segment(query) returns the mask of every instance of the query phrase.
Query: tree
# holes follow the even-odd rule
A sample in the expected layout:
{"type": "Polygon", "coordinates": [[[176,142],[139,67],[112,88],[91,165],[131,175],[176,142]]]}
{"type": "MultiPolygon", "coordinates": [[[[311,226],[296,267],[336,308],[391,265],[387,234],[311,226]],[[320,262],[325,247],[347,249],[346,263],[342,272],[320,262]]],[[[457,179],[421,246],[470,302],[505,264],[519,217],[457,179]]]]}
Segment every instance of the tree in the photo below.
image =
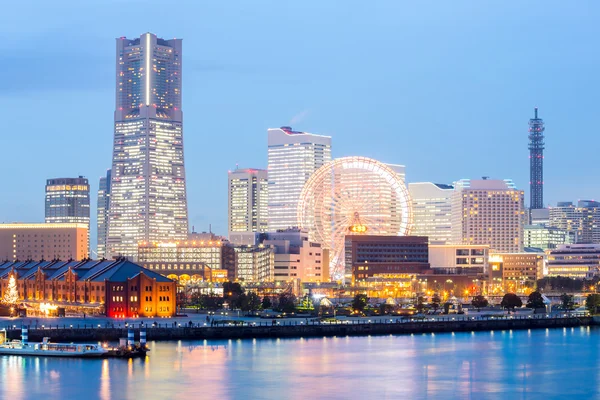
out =
{"type": "Polygon", "coordinates": [[[512,293],[509,293],[505,294],[500,304],[501,306],[502,307],[510,311],[510,310],[514,310],[514,308],[523,306],[522,305],[522,301],[521,300],[516,294],[512,293]]]}
{"type": "Polygon", "coordinates": [[[598,309],[600,308],[600,294],[591,294],[587,296],[586,300],[585,305],[587,309],[591,314],[594,314],[598,313],[598,309]]]}
{"type": "Polygon", "coordinates": [[[352,302],[352,307],[354,311],[359,312],[363,312],[366,307],[368,302],[368,298],[366,294],[356,294],[352,302]]]}
{"type": "Polygon", "coordinates": [[[264,309],[269,309],[272,307],[272,303],[269,297],[265,296],[264,296],[262,300],[261,308],[264,309]]]}
{"type": "Polygon", "coordinates": [[[231,297],[236,297],[244,293],[244,290],[239,283],[235,282],[226,282],[224,283],[223,284],[223,290],[224,298],[227,299],[231,297]]]}
{"type": "Polygon", "coordinates": [[[482,295],[477,295],[473,297],[472,304],[478,311],[482,308],[487,307],[489,304],[488,300],[482,295]]]}
{"type": "Polygon", "coordinates": [[[535,309],[540,308],[545,308],[545,304],[542,295],[539,291],[535,291],[530,294],[528,298],[527,307],[535,309]]]}
{"type": "Polygon", "coordinates": [[[252,292],[246,295],[244,294],[239,297],[244,299],[241,301],[240,307],[242,311],[253,311],[257,310],[260,306],[261,302],[259,298],[256,293],[252,292]]]}
{"type": "Polygon", "coordinates": [[[19,295],[16,281],[14,275],[10,275],[9,282],[5,293],[2,299],[2,303],[12,307],[16,306],[19,300],[19,295]]]}
{"type": "Polygon", "coordinates": [[[296,311],[295,305],[296,299],[294,295],[290,294],[282,293],[279,297],[279,302],[277,308],[278,311],[286,313],[292,313],[296,311]]]}
{"type": "Polygon", "coordinates": [[[563,293],[560,297],[563,309],[564,309],[568,311],[573,310],[574,306],[573,296],[565,293],[563,293]]]}
{"type": "Polygon", "coordinates": [[[438,309],[441,303],[441,300],[438,294],[436,292],[432,297],[431,301],[431,305],[435,312],[438,309]]]}
{"type": "Polygon", "coordinates": [[[416,304],[415,307],[418,313],[420,313],[422,312],[424,308],[424,304],[425,300],[423,296],[418,296],[416,300],[416,304]]]}

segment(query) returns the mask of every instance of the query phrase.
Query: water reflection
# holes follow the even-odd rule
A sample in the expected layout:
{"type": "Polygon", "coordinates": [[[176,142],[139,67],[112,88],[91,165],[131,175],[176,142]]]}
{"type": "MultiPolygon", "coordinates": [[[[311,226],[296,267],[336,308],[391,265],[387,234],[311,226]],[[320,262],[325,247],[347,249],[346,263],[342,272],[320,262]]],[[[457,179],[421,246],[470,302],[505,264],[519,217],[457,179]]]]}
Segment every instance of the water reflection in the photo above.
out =
{"type": "Polygon", "coordinates": [[[380,399],[413,398],[540,398],[572,397],[593,398],[600,396],[600,373],[596,366],[600,341],[600,329],[586,328],[569,329],[481,332],[471,332],[451,334],[285,339],[269,339],[150,343],[151,351],[147,358],[134,360],[84,360],[23,358],[11,356],[0,357],[0,399],[53,398],[138,398],[142,399],[169,398],[187,399],[214,398],[230,399],[241,398],[279,399],[334,398],[376,398],[380,399]]]}

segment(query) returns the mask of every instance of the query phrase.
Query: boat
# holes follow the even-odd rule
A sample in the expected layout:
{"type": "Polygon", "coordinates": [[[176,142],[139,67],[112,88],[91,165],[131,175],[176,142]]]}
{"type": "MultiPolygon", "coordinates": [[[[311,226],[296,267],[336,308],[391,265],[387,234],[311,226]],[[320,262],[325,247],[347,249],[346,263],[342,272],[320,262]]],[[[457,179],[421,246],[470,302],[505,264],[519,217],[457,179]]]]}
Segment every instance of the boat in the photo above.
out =
{"type": "Polygon", "coordinates": [[[46,336],[41,343],[28,343],[28,332],[27,328],[22,328],[22,339],[9,341],[6,334],[6,330],[0,330],[0,355],[40,356],[89,358],[87,357],[104,357],[109,351],[97,344],[51,343],[46,336]]]}

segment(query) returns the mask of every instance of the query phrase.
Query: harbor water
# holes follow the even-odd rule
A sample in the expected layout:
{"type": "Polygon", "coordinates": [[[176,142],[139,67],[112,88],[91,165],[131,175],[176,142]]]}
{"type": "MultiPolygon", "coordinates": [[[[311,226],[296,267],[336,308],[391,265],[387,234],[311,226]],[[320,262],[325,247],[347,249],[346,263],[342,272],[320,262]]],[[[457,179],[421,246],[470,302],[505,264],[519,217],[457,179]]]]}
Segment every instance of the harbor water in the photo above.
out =
{"type": "Polygon", "coordinates": [[[600,371],[598,364],[600,341],[600,328],[579,327],[577,328],[405,335],[320,338],[150,342],[151,351],[145,359],[76,359],[0,356],[0,399],[29,399],[52,398],[81,399],[308,399],[320,398],[337,399],[363,398],[394,399],[400,398],[423,399],[531,399],[600,398],[600,371]]]}

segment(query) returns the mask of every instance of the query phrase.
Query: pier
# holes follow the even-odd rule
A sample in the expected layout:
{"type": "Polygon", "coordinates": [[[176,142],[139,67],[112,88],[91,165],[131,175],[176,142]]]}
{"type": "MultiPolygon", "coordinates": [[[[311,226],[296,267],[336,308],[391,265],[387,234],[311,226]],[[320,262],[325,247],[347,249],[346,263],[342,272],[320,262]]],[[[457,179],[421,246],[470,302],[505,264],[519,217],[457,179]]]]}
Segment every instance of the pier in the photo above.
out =
{"type": "MultiPolygon", "coordinates": [[[[210,326],[202,323],[180,324],[167,322],[149,325],[133,324],[121,327],[94,325],[67,326],[62,324],[40,327],[28,326],[29,341],[41,341],[44,336],[55,342],[72,342],[117,341],[128,336],[128,331],[133,330],[137,341],[145,328],[147,341],[223,339],[282,338],[309,337],[377,335],[439,333],[504,330],[559,328],[600,325],[600,318],[595,321],[593,317],[570,314],[554,315],[509,316],[480,317],[450,316],[441,318],[421,319],[408,318],[402,319],[391,318],[370,321],[363,319],[326,322],[315,320],[258,320],[254,322],[248,322],[210,326]]],[[[21,326],[7,329],[8,339],[19,339],[21,334],[21,326]]]]}

